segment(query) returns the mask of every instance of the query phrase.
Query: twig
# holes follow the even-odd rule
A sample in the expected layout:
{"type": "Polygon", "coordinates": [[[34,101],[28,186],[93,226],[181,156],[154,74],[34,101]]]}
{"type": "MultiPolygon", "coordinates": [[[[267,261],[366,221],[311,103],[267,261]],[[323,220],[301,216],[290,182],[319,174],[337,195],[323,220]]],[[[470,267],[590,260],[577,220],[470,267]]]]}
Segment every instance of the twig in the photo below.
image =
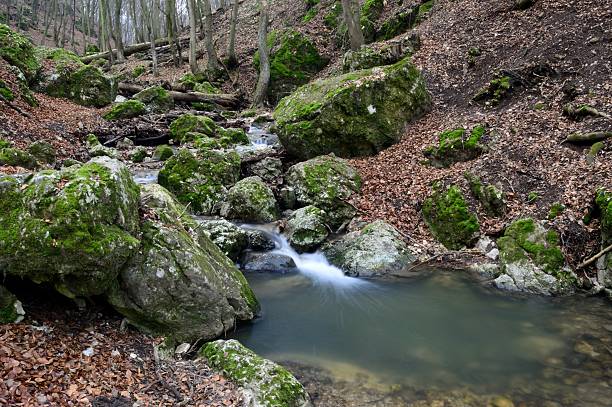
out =
{"type": "Polygon", "coordinates": [[[588,259],[579,265],[578,265],[577,269],[581,269],[585,267],[586,267],[594,262],[599,258],[605,254],[611,251],[612,251],[612,244],[611,244],[592,257],[588,259]]]}

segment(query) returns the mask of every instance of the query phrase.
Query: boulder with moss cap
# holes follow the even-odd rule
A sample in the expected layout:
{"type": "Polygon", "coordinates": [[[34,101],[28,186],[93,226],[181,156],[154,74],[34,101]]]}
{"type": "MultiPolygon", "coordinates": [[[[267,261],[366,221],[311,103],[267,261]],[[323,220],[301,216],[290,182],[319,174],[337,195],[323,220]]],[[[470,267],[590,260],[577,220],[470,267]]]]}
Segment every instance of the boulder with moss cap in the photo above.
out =
{"type": "Polygon", "coordinates": [[[221,250],[224,254],[234,261],[238,261],[242,252],[246,249],[249,244],[249,237],[247,232],[239,227],[228,221],[223,219],[207,220],[198,221],[201,229],[221,250]]]}
{"type": "Polygon", "coordinates": [[[496,240],[499,248],[502,273],[494,280],[494,284],[500,289],[545,295],[560,295],[572,293],[576,287],[577,279],[575,274],[566,266],[564,256],[560,248],[559,236],[554,230],[545,228],[541,223],[529,218],[514,221],[506,230],[503,237],[496,240]]]}
{"type": "Polygon", "coordinates": [[[36,158],[31,154],[16,148],[9,147],[0,149],[0,166],[13,166],[20,167],[28,169],[36,169],[38,165],[36,158]]]}
{"type": "Polygon", "coordinates": [[[160,86],[153,86],[144,89],[133,96],[133,99],[142,102],[145,106],[146,111],[149,113],[164,113],[174,108],[174,100],[167,90],[160,86]]]}
{"type": "Polygon", "coordinates": [[[4,286],[0,285],[0,324],[4,324],[17,323],[22,321],[24,317],[25,313],[21,303],[14,294],[7,290],[4,286]]]}
{"type": "Polygon", "coordinates": [[[233,219],[237,219],[248,222],[265,223],[271,222],[277,220],[280,215],[275,197],[271,189],[257,176],[253,176],[244,179],[236,183],[228,192],[227,197],[221,208],[221,215],[227,218],[233,219]]]}
{"type": "Polygon", "coordinates": [[[302,159],[307,159],[323,154],[334,153],[339,156],[350,157],[371,155],[399,141],[407,124],[416,119],[429,110],[431,103],[431,98],[425,87],[423,78],[409,60],[405,59],[393,65],[358,71],[343,75],[315,81],[304,86],[280,101],[274,113],[279,138],[288,153],[302,159]]]}
{"type": "Polygon", "coordinates": [[[11,65],[16,66],[25,76],[28,82],[32,83],[36,77],[41,67],[40,63],[36,56],[34,46],[31,40],[27,37],[14,31],[8,26],[4,24],[0,24],[0,57],[7,61],[11,65]]]}
{"type": "Polygon", "coordinates": [[[233,327],[236,322],[253,319],[259,309],[259,305],[245,278],[232,262],[212,242],[186,211],[166,189],[156,184],[148,184],[141,188],[140,205],[142,213],[155,214],[141,219],[142,240],[140,249],[129,261],[119,274],[117,282],[107,295],[109,302],[133,324],[144,330],[155,334],[168,336],[178,342],[193,342],[200,339],[211,339],[217,337],[233,327]]]}
{"type": "Polygon", "coordinates": [[[322,244],[329,235],[329,231],[325,221],[326,215],[324,211],[312,205],[299,209],[292,213],[287,222],[287,227],[286,232],[288,240],[292,247],[301,252],[306,252],[313,251],[322,244]]]}
{"type": "Polygon", "coordinates": [[[309,395],[295,377],[286,369],[270,360],[264,359],[235,340],[220,340],[206,344],[199,352],[199,355],[205,358],[211,368],[217,371],[233,382],[238,385],[243,396],[244,405],[254,407],[312,407],[309,395]]]}

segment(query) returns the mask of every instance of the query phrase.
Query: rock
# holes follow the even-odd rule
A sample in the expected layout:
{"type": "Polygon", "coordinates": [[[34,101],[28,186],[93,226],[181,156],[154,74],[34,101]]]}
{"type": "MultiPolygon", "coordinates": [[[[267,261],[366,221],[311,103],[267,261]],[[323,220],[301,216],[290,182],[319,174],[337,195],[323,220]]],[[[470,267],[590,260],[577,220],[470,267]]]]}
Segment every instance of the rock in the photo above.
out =
{"type": "Polygon", "coordinates": [[[124,137],[117,142],[116,147],[119,150],[129,150],[134,148],[134,142],[130,139],[126,137],[124,137]]]}
{"type": "Polygon", "coordinates": [[[3,286],[0,285],[0,324],[8,324],[21,322],[24,318],[25,312],[20,301],[18,300],[16,296],[9,291],[3,286]]]}
{"type": "Polygon", "coordinates": [[[420,74],[407,58],[393,65],[354,72],[340,76],[317,80],[299,88],[296,92],[280,101],[274,113],[279,139],[289,154],[302,159],[306,159],[333,152],[339,156],[350,157],[371,155],[399,141],[407,124],[419,117],[430,109],[431,99],[420,74]]]}
{"type": "Polygon", "coordinates": [[[62,167],[69,167],[75,165],[82,165],[83,163],[77,160],[69,158],[66,158],[62,163],[62,167]]]}
{"type": "Polygon", "coordinates": [[[161,146],[157,146],[153,154],[153,159],[159,161],[165,161],[167,160],[174,155],[174,151],[173,150],[170,146],[166,145],[159,145],[161,146]]]}
{"type": "Polygon", "coordinates": [[[54,147],[49,143],[42,140],[33,142],[28,148],[28,152],[39,162],[42,163],[51,164],[55,162],[56,158],[56,152],[54,147]]]}
{"type": "Polygon", "coordinates": [[[308,407],[312,406],[309,396],[303,387],[291,373],[281,366],[269,360],[262,358],[235,340],[220,340],[206,344],[199,352],[199,355],[206,358],[210,367],[217,371],[240,387],[243,393],[243,402],[245,406],[260,407],[308,407]]]}
{"type": "Polygon", "coordinates": [[[275,197],[271,189],[258,177],[248,177],[236,183],[228,192],[227,197],[221,208],[221,216],[233,219],[239,219],[247,222],[266,223],[274,221],[279,218],[279,213],[275,197]]]}
{"type": "Polygon", "coordinates": [[[396,40],[385,43],[378,43],[367,46],[362,46],[361,50],[353,51],[349,51],[344,54],[342,62],[343,72],[349,72],[376,67],[376,66],[391,65],[413,54],[420,46],[420,39],[417,33],[413,33],[408,35],[403,36],[400,40],[396,40]]]}
{"type": "Polygon", "coordinates": [[[168,191],[155,183],[142,186],[140,200],[141,213],[154,214],[141,219],[142,243],[139,250],[122,270],[117,283],[107,295],[108,301],[134,325],[153,334],[169,336],[176,342],[194,342],[200,339],[211,339],[217,337],[233,327],[236,321],[244,321],[252,319],[258,311],[259,305],[244,276],[233,264],[209,239],[168,191]]]}
{"type": "Polygon", "coordinates": [[[480,178],[470,173],[466,173],[465,176],[470,186],[470,189],[475,198],[479,201],[486,213],[492,216],[502,216],[506,211],[506,206],[505,195],[502,190],[494,185],[483,183],[480,178]]]}
{"type": "MultiPolygon", "coordinates": [[[[327,65],[328,59],[320,55],[313,41],[307,36],[295,30],[289,29],[282,31],[276,30],[269,33],[268,37],[270,64],[270,82],[268,92],[268,98],[272,105],[276,105],[280,99],[294,91],[297,87],[306,83],[317,73],[327,65]]],[[[259,69],[259,52],[255,52],[254,61],[255,68],[259,69]]]]}
{"type": "Polygon", "coordinates": [[[525,10],[529,8],[535,4],[535,0],[515,0],[515,7],[519,10],[525,10]]]}
{"type": "MultiPolygon", "coordinates": [[[[612,191],[601,188],[596,192],[596,204],[600,214],[602,250],[612,244],[612,191]]],[[[612,253],[608,253],[597,260],[597,279],[600,285],[612,290],[612,253]]]]}
{"type": "Polygon", "coordinates": [[[391,225],[379,220],[369,224],[360,231],[347,234],[337,240],[325,245],[323,251],[330,262],[344,271],[346,275],[367,277],[392,274],[400,271],[415,261],[415,257],[407,247],[401,234],[391,225]]]}
{"type": "Polygon", "coordinates": [[[40,63],[36,57],[34,45],[30,39],[23,35],[11,30],[10,27],[4,24],[0,24],[0,58],[2,58],[10,64],[18,68],[25,76],[28,82],[32,83],[36,77],[40,69],[40,63]]]}
{"type": "Polygon", "coordinates": [[[477,93],[473,98],[473,101],[480,102],[486,105],[498,105],[501,101],[507,97],[513,88],[514,84],[512,79],[508,76],[498,76],[483,87],[477,93]]]}
{"type": "Polygon", "coordinates": [[[109,147],[104,146],[100,144],[96,144],[98,145],[94,145],[88,149],[88,152],[91,157],[107,157],[115,159],[118,157],[118,153],[116,149],[109,147]]]}
{"type": "Polygon", "coordinates": [[[49,282],[61,293],[70,297],[100,295],[109,288],[126,262],[137,250],[139,245],[138,202],[138,188],[126,167],[118,161],[105,157],[98,157],[81,166],[73,166],[57,171],[43,171],[26,180],[6,176],[0,178],[0,269],[8,274],[30,279],[37,283],[49,282]]]}
{"type": "Polygon", "coordinates": [[[293,259],[286,255],[270,252],[261,253],[253,252],[249,252],[245,257],[242,263],[242,269],[247,272],[260,272],[283,273],[297,271],[297,267],[293,259]]]}
{"type": "Polygon", "coordinates": [[[159,86],[153,86],[144,89],[133,96],[133,99],[140,101],[144,104],[147,113],[164,113],[174,108],[174,100],[167,90],[159,86]]]}
{"type": "Polygon", "coordinates": [[[254,175],[259,176],[263,180],[268,183],[275,184],[282,178],[282,162],[279,158],[271,157],[266,157],[260,161],[255,162],[254,164],[250,166],[250,170],[254,175]]]}
{"type": "Polygon", "coordinates": [[[35,157],[29,153],[16,148],[10,148],[6,148],[0,149],[0,165],[12,166],[21,167],[28,169],[34,169],[38,167],[38,164],[35,157]]]}
{"type": "Polygon", "coordinates": [[[112,121],[115,120],[128,119],[140,116],[146,113],[146,109],[144,104],[140,101],[136,100],[127,100],[127,101],[114,104],[110,111],[103,115],[104,119],[112,121]]]}
{"type": "Polygon", "coordinates": [[[296,210],[288,219],[286,232],[290,245],[300,252],[306,252],[313,251],[323,243],[328,236],[329,232],[325,223],[326,213],[315,206],[310,205],[296,210]]]}
{"type": "Polygon", "coordinates": [[[158,177],[158,182],[173,193],[181,203],[187,206],[190,211],[195,214],[212,215],[218,213],[222,202],[226,196],[228,188],[235,184],[240,179],[240,160],[238,155],[233,152],[201,151],[195,154],[186,149],[181,149],[176,154],[166,161],[158,177]]]}
{"type": "Polygon", "coordinates": [[[375,35],[377,40],[389,40],[410,29],[421,22],[426,18],[434,4],[434,0],[428,0],[419,3],[406,10],[393,15],[381,24],[375,35]]]}
{"type": "Polygon", "coordinates": [[[448,250],[458,250],[464,247],[470,247],[475,243],[479,235],[480,226],[477,218],[469,209],[461,191],[457,186],[451,186],[447,190],[443,190],[438,186],[434,186],[434,193],[423,203],[422,214],[427,224],[434,237],[444,245],[448,250]]]}
{"type": "Polygon", "coordinates": [[[171,137],[175,140],[181,143],[194,140],[193,134],[197,134],[198,133],[206,136],[213,137],[216,135],[218,128],[217,124],[210,118],[206,116],[198,116],[191,114],[183,114],[171,123],[169,128],[171,137]]]}
{"type": "Polygon", "coordinates": [[[236,145],[246,145],[251,144],[246,133],[243,129],[233,128],[227,128],[217,127],[217,135],[219,144],[224,148],[228,148],[232,147],[236,145]]]}
{"type": "Polygon", "coordinates": [[[499,257],[499,250],[495,242],[491,238],[487,236],[483,236],[476,242],[475,248],[480,251],[492,260],[497,260],[499,257]]]}
{"type": "Polygon", "coordinates": [[[499,248],[502,273],[494,282],[498,288],[513,291],[520,291],[534,294],[549,295],[558,295],[572,293],[577,283],[577,279],[574,273],[565,266],[565,260],[560,248],[558,234],[553,230],[548,230],[541,224],[529,218],[516,221],[507,228],[503,237],[496,240],[499,248]]]}
{"type": "Polygon", "coordinates": [[[333,228],[337,228],[352,218],[356,212],[355,208],[346,202],[354,193],[358,193],[361,187],[361,179],[357,171],[344,160],[330,154],[296,164],[289,169],[285,177],[287,187],[292,189],[297,205],[302,206],[313,205],[325,211],[329,225],[333,228]]]}
{"type": "Polygon", "coordinates": [[[242,252],[246,249],[249,243],[248,235],[246,231],[226,220],[222,219],[220,220],[207,220],[199,221],[200,227],[203,233],[207,235],[212,242],[219,247],[221,251],[233,261],[238,261],[242,252]]]}
{"type": "Polygon", "coordinates": [[[267,233],[262,231],[253,229],[245,229],[247,235],[248,241],[248,248],[254,251],[267,251],[272,250],[277,247],[274,241],[267,233]]]}
{"type": "Polygon", "coordinates": [[[485,127],[478,125],[467,135],[464,128],[444,131],[438,135],[439,145],[429,147],[424,151],[424,155],[428,158],[431,165],[437,168],[445,168],[450,166],[454,163],[468,161],[476,158],[482,154],[485,150],[485,146],[481,142],[485,132],[485,127]]]}

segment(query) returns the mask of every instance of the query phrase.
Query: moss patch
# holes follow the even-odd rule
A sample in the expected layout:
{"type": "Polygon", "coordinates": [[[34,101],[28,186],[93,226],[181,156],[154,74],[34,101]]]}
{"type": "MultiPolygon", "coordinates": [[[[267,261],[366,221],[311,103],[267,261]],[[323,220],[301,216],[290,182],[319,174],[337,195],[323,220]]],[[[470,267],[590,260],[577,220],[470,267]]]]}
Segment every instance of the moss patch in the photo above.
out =
{"type": "Polygon", "coordinates": [[[502,216],[506,210],[506,205],[504,193],[494,185],[490,184],[484,184],[481,179],[474,175],[466,172],[465,176],[470,186],[470,189],[475,198],[480,202],[486,213],[492,216],[502,216]]]}
{"type": "Polygon", "coordinates": [[[145,114],[146,110],[145,105],[141,101],[137,100],[130,100],[118,103],[113,106],[110,111],[103,116],[105,120],[114,120],[127,119],[139,116],[145,114]]]}
{"type": "Polygon", "coordinates": [[[172,138],[180,142],[193,141],[193,138],[190,138],[189,133],[200,133],[209,136],[214,137],[218,130],[218,125],[210,118],[206,116],[198,116],[190,114],[184,114],[172,122],[169,128],[172,138]]]}
{"type": "Polygon", "coordinates": [[[513,87],[513,85],[510,77],[506,76],[501,76],[492,80],[477,93],[473,98],[474,101],[483,103],[489,105],[498,105],[502,100],[508,96],[513,87]]]}
{"type": "Polygon", "coordinates": [[[145,106],[147,112],[156,113],[163,113],[174,108],[174,100],[168,91],[160,86],[153,86],[145,89],[133,96],[133,99],[142,102],[145,106]]]}
{"type": "Polygon", "coordinates": [[[22,167],[28,169],[34,169],[38,167],[38,164],[35,157],[29,153],[18,149],[8,147],[10,148],[4,148],[0,150],[0,165],[13,166],[22,167]]]}
{"type": "Polygon", "coordinates": [[[0,24],[0,56],[10,64],[19,68],[26,78],[29,83],[32,83],[41,67],[39,62],[35,54],[35,49],[31,40],[23,35],[11,30],[6,24],[0,24]]]}
{"type": "Polygon", "coordinates": [[[170,146],[166,145],[159,145],[155,150],[153,154],[153,159],[156,160],[161,161],[165,161],[167,160],[174,155],[174,151],[173,150],[170,146]]]}
{"type": "Polygon", "coordinates": [[[457,162],[469,161],[477,157],[483,153],[485,149],[482,139],[485,134],[485,130],[484,126],[478,125],[468,134],[464,128],[445,131],[438,136],[439,141],[439,145],[430,147],[424,151],[425,156],[429,159],[430,164],[438,168],[442,168],[447,167],[457,162]]]}

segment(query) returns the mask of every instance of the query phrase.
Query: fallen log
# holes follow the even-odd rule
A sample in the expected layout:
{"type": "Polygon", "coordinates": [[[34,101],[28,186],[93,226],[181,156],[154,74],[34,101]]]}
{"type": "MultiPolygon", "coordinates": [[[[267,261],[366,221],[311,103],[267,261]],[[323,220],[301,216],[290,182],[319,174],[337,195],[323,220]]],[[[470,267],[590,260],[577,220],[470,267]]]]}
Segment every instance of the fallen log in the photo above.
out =
{"type": "MultiPolygon", "coordinates": [[[[231,94],[211,94],[196,92],[185,92],[172,90],[168,92],[174,100],[180,102],[193,102],[214,103],[227,108],[236,108],[239,104],[238,96],[231,94]]],[[[121,82],[119,85],[119,89],[120,93],[131,95],[135,94],[145,89],[143,86],[121,82]]]]}
{"type": "Polygon", "coordinates": [[[563,142],[574,143],[580,144],[581,143],[586,143],[591,144],[597,142],[606,140],[608,138],[612,138],[612,132],[608,131],[597,131],[599,132],[583,133],[574,133],[569,135],[563,142]]]}
{"type": "MultiPolygon", "coordinates": [[[[127,57],[135,53],[149,51],[151,47],[151,42],[144,42],[146,43],[141,43],[129,45],[124,48],[124,56],[127,57]]],[[[109,59],[110,53],[109,51],[105,51],[98,53],[81,57],[81,61],[87,64],[91,62],[96,59],[109,59]]],[[[170,48],[169,42],[167,38],[162,38],[155,41],[156,48],[161,47],[166,47],[170,48]]],[[[189,37],[179,37],[178,40],[181,47],[185,47],[189,41],[189,37]]],[[[115,56],[117,55],[117,50],[113,49],[112,51],[115,56]]]]}

